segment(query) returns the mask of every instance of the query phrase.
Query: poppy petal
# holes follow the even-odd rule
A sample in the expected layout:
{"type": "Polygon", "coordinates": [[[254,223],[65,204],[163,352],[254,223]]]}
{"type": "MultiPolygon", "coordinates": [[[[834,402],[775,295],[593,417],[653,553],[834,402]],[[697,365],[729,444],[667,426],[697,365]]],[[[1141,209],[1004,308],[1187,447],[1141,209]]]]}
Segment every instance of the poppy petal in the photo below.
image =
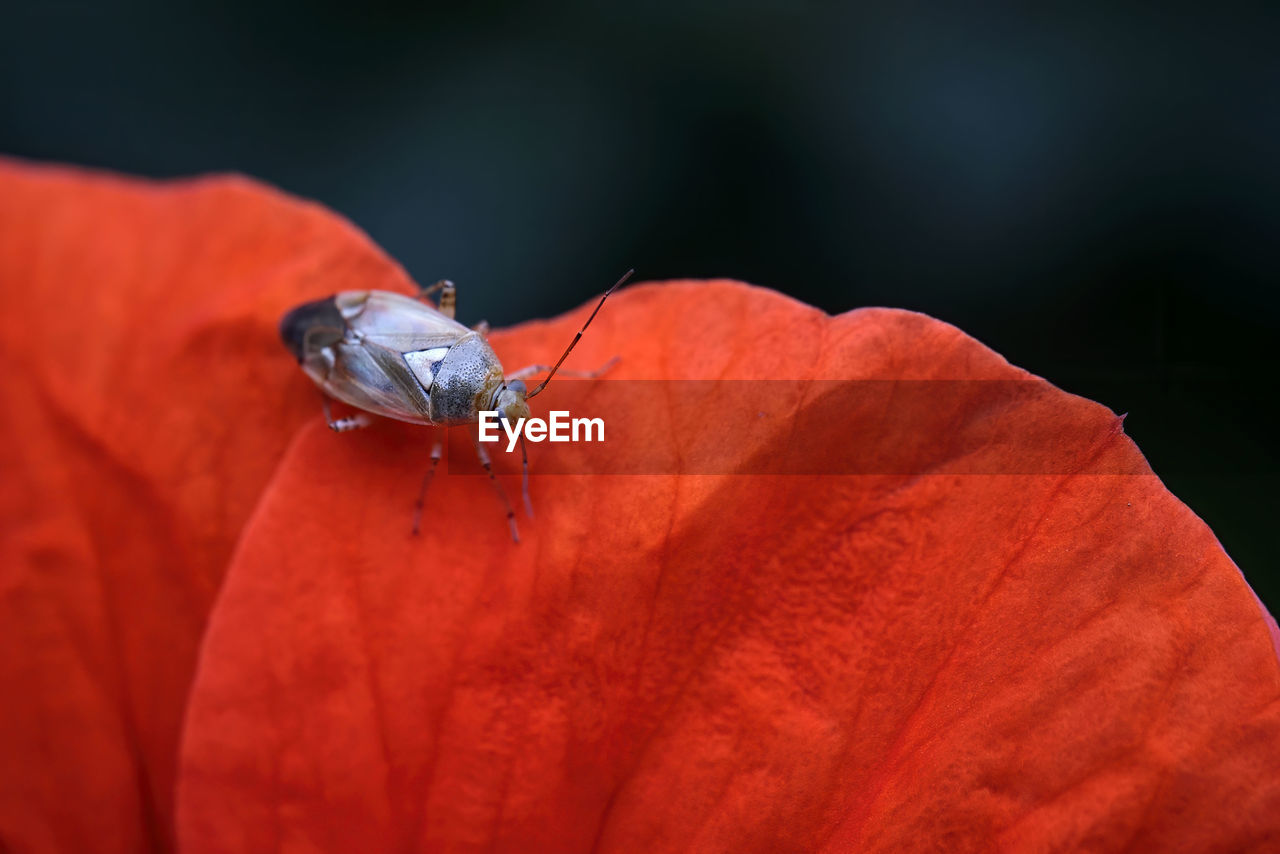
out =
{"type": "MultiPolygon", "coordinates": [[[[180,767],[179,832],[186,851],[328,850],[695,851],[1065,849],[1250,849],[1280,833],[1280,670],[1267,616],[1208,528],[1159,483],[1110,411],[1033,379],[954,328],[918,314],[874,308],[831,317],[765,290],[717,281],[628,288],[609,301],[572,359],[585,368],[621,356],[616,372],[597,383],[608,425],[675,468],[625,475],[602,458],[573,474],[534,474],[536,515],[512,544],[490,485],[464,472],[465,439],[453,438],[449,468],[432,481],[422,537],[409,534],[409,512],[431,443],[426,430],[384,422],[356,435],[333,435],[315,418],[297,435],[248,523],[212,615],[189,707],[180,767]],[[723,428],[713,412],[676,393],[626,396],[608,390],[711,378],[728,383],[730,403],[777,379],[872,389],[841,402],[845,418],[808,418],[829,397],[798,390],[707,471],[683,454],[723,428]],[[851,474],[868,441],[889,435],[894,466],[851,474]],[[948,383],[941,398],[911,392],[911,383],[948,383]],[[769,468],[775,449],[808,468],[769,468]]],[[[494,334],[494,347],[509,367],[554,357],[583,322],[589,305],[555,320],[494,334]]]]}
{"type": "Polygon", "coordinates": [[[7,378],[0,385],[0,418],[6,426],[0,456],[0,848],[15,851],[135,851],[171,849],[176,755],[183,712],[205,621],[238,535],[293,432],[319,410],[315,393],[294,382],[297,370],[283,354],[274,328],[282,311],[300,300],[349,286],[408,287],[402,273],[353,228],[328,212],[238,177],[153,184],[76,170],[0,161],[0,276],[7,304],[0,316],[0,348],[7,378]]]}
{"type": "MultiPolygon", "coordinates": [[[[420,431],[388,424],[348,438],[318,428],[314,394],[276,343],[275,321],[287,306],[346,287],[409,288],[399,270],[333,215],[236,178],[156,185],[0,162],[0,277],[9,299],[0,339],[10,374],[0,407],[13,438],[3,452],[0,633],[0,708],[0,839],[12,850],[164,850],[170,845],[174,751],[199,638],[243,522],[250,520],[211,618],[184,738],[179,797],[184,847],[195,851],[305,846],[333,850],[419,843],[442,847],[752,850],[951,847],[1250,848],[1276,836],[1277,671],[1273,627],[1211,534],[1151,476],[1110,412],[1036,383],[951,327],[906,312],[864,311],[833,319],[767,292],[724,283],[636,289],[615,299],[574,356],[589,366],[621,353],[620,382],[604,384],[612,424],[645,450],[639,478],[611,458],[585,457],[602,474],[535,476],[538,515],[513,547],[483,479],[451,474],[434,482],[425,536],[407,537],[406,511],[426,448],[420,431]],[[751,430],[717,424],[691,400],[627,382],[738,379],[716,401],[736,413],[766,378],[834,383],[869,392],[766,401],[751,430]],[[708,425],[735,439],[707,470],[708,425]],[[894,463],[860,470],[868,456],[894,463]]],[[[508,365],[546,360],[580,324],[585,312],[494,337],[508,365]]]]}

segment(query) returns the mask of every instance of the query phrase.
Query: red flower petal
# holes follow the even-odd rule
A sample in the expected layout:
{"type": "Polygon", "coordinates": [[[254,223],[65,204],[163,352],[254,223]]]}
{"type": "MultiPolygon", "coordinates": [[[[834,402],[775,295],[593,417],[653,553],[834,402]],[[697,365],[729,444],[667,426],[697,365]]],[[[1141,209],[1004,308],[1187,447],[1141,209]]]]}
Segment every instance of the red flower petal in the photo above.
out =
{"type": "MultiPolygon", "coordinates": [[[[552,385],[538,404],[597,399],[630,448],[696,471],[714,433],[728,449],[710,470],[749,474],[535,476],[536,518],[513,546],[484,479],[444,473],[433,482],[424,537],[408,536],[408,511],[429,447],[424,430],[388,423],[349,437],[325,431],[310,387],[275,340],[275,320],[289,304],[347,287],[409,287],[394,266],[332,216],[234,180],[151,188],[106,179],[7,167],[0,175],[0,274],[15,294],[0,335],[16,381],[4,385],[4,411],[19,439],[5,450],[0,686],[15,702],[0,710],[0,754],[15,760],[0,786],[0,838],[18,850],[165,847],[172,806],[174,748],[198,638],[236,535],[248,520],[209,623],[187,714],[178,785],[180,837],[186,850],[318,849],[711,850],[966,848],[1245,848],[1280,834],[1280,671],[1262,611],[1208,530],[1158,484],[1108,411],[1035,382],[956,330],[918,315],[872,309],[832,318],[767,292],[730,284],[637,287],[614,297],[572,358],[579,367],[623,356],[611,379],[891,380],[892,395],[839,397],[833,419],[830,394],[776,401],[749,427],[680,395],[663,402],[625,382],[552,385]],[[885,452],[896,464],[859,477],[775,473],[845,470],[885,452]],[[963,380],[940,398],[902,392],[904,380],[963,380]],[[277,466],[285,438],[306,423],[277,466]]],[[[557,355],[584,314],[493,336],[508,368],[557,355]]],[[[725,406],[753,399],[758,384],[727,385],[725,406]]],[[[535,448],[534,470],[557,459],[546,445],[535,448]]]]}
{"type": "MultiPolygon", "coordinates": [[[[535,476],[537,516],[518,547],[506,538],[497,504],[483,478],[450,476],[433,483],[425,537],[408,536],[408,506],[426,461],[427,434],[398,424],[361,436],[332,436],[316,418],[291,449],[246,533],[209,632],[185,736],[181,830],[191,851],[255,851],[295,845],[323,850],[835,850],[986,847],[1244,847],[1280,830],[1279,669],[1260,607],[1209,531],[1151,475],[1111,412],[1040,384],[1043,394],[1002,413],[986,390],[1027,377],[955,329],[919,315],[875,309],[832,318],[763,290],[717,282],[632,288],[610,303],[574,358],[583,367],[622,355],[614,380],[642,377],[977,379],[945,402],[952,434],[986,435],[994,423],[1061,435],[1062,470],[1028,474],[822,476],[535,476]]],[[[604,384],[609,424],[629,424],[631,441],[687,448],[720,428],[712,413],[627,405],[604,384]]],[[[554,355],[581,322],[584,311],[494,336],[508,366],[554,355]]],[[[760,427],[759,446],[791,445],[833,467],[860,451],[792,432],[804,412],[760,427]]],[[[898,448],[924,471],[946,462],[949,435],[901,432],[898,448]]]]}
{"type": "Polygon", "coordinates": [[[0,330],[5,375],[0,394],[6,441],[0,444],[0,758],[0,840],[12,851],[137,851],[171,846],[177,743],[200,636],[236,539],[293,431],[314,417],[317,395],[296,381],[297,368],[282,353],[273,328],[287,306],[319,291],[354,286],[404,287],[403,275],[356,231],[327,212],[234,177],[158,185],[0,161],[0,276],[6,300],[0,330]]]}

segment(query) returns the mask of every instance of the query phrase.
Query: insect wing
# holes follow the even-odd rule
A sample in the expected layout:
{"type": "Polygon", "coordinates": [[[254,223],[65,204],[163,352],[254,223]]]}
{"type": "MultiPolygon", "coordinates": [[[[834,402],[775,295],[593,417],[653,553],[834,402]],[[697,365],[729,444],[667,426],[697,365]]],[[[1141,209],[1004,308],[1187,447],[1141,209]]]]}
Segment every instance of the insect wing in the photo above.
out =
{"type": "Polygon", "coordinates": [[[347,293],[337,295],[337,301],[349,327],[358,337],[394,351],[404,353],[450,346],[470,331],[466,327],[418,300],[397,293],[382,291],[356,292],[363,297],[355,311],[348,307],[347,293]]]}
{"type": "Polygon", "coordinates": [[[360,409],[411,423],[431,423],[429,393],[434,373],[453,344],[470,330],[416,300],[390,291],[343,292],[334,298],[348,326],[348,336],[335,347],[336,359],[326,378],[325,390],[334,397],[360,409]]]}
{"type": "Polygon", "coordinates": [[[413,423],[430,423],[428,396],[405,364],[401,354],[368,341],[345,341],[336,346],[336,358],[322,386],[329,395],[350,405],[379,415],[413,423]]]}

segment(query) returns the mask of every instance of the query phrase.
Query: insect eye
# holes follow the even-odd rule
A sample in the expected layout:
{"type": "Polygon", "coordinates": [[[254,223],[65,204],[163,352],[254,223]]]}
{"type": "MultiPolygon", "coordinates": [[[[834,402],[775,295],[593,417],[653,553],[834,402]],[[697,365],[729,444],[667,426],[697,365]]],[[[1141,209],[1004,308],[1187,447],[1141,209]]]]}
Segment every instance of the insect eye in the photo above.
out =
{"type": "Polygon", "coordinates": [[[508,390],[522,396],[527,393],[527,387],[524,381],[518,379],[510,382],[506,386],[508,390]]]}

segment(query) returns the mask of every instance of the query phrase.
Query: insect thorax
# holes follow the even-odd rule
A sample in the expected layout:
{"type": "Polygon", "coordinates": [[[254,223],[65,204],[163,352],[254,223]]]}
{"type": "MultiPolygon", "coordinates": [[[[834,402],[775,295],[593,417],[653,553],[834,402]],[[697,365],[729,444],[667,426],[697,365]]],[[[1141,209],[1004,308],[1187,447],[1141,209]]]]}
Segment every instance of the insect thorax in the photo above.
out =
{"type": "Polygon", "coordinates": [[[429,391],[431,420],[442,425],[477,421],[479,410],[486,406],[503,380],[503,370],[491,347],[477,334],[462,339],[451,347],[436,372],[429,391]]]}

